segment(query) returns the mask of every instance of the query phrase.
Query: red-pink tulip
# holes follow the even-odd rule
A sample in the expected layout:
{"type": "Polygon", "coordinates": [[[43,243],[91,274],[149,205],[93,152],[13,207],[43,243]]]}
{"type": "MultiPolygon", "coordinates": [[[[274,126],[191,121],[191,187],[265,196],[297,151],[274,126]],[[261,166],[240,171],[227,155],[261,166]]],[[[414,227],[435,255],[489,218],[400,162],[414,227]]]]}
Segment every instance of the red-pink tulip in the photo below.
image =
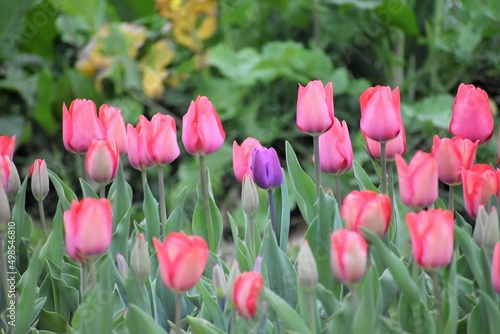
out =
{"type": "Polygon", "coordinates": [[[251,137],[246,138],[241,145],[240,147],[235,140],[233,143],[233,167],[234,173],[238,181],[242,182],[245,175],[249,175],[253,179],[251,167],[252,163],[252,154],[254,149],[262,146],[258,140],[251,137]]]}
{"type": "Polygon", "coordinates": [[[500,188],[499,185],[499,179],[500,171],[495,171],[490,165],[484,164],[475,164],[468,170],[462,169],[462,175],[463,189],[465,209],[469,215],[475,218],[477,214],[480,205],[487,207],[492,195],[498,196],[500,188]]]}
{"type": "Polygon", "coordinates": [[[131,165],[133,167],[140,170],[146,170],[154,165],[153,157],[151,152],[147,146],[152,136],[151,124],[144,115],[140,115],[138,123],[135,128],[132,124],[127,124],[128,150],[128,158],[131,165]]]}
{"type": "Polygon", "coordinates": [[[85,262],[93,257],[101,254],[106,251],[110,244],[112,232],[112,211],[110,202],[106,199],[97,199],[88,197],[79,201],[73,201],[69,210],[64,212],[63,220],[64,220],[66,246],[68,254],[72,259],[81,262],[85,262]]]}
{"type": "Polygon", "coordinates": [[[194,287],[200,279],[205,269],[208,258],[208,246],[204,239],[198,236],[188,236],[182,233],[173,232],[168,235],[163,244],[157,238],[153,237],[153,242],[157,253],[161,277],[165,285],[170,289],[179,293],[184,292],[194,287]]]}
{"type": "Polygon", "coordinates": [[[439,179],[444,183],[451,185],[459,185],[462,181],[461,173],[462,169],[470,169],[474,163],[476,152],[479,142],[478,140],[474,143],[468,139],[464,139],[460,137],[446,138],[440,138],[435,134],[433,141],[432,152],[437,162],[439,179]]]}
{"type": "Polygon", "coordinates": [[[347,172],[352,168],[353,158],[353,152],[348,128],[346,122],[343,120],[341,124],[338,119],[334,118],[334,122],[330,129],[328,130],[319,137],[320,167],[322,171],[333,174],[341,174],[347,172]]]}
{"type": "MultiPolygon", "coordinates": [[[[406,151],[406,140],[405,129],[403,123],[401,123],[402,125],[400,133],[394,139],[390,140],[386,143],[386,161],[394,161],[396,155],[403,155],[406,151]]],[[[376,160],[380,160],[381,152],[381,146],[380,142],[375,141],[369,138],[365,135],[363,135],[365,139],[367,145],[367,149],[370,155],[376,160]]]]}
{"type": "Polygon", "coordinates": [[[494,122],[487,93],[483,90],[471,84],[466,85],[462,83],[459,87],[454,101],[451,121],[449,127],[449,131],[455,136],[460,136],[468,139],[474,142],[480,140],[479,145],[489,141],[493,134],[494,122]]]}
{"type": "Polygon", "coordinates": [[[492,284],[495,290],[499,293],[500,293],[500,242],[497,242],[494,249],[492,261],[491,272],[491,278],[492,284]]]}
{"type": "Polygon", "coordinates": [[[177,141],[176,125],[175,120],[172,116],[158,113],[151,118],[151,138],[147,146],[151,153],[153,162],[158,165],[162,165],[169,164],[175,160],[180,154],[180,150],[177,141]]]}
{"type": "Polygon", "coordinates": [[[41,201],[48,195],[49,191],[49,177],[47,167],[45,160],[41,159],[36,159],[34,163],[30,166],[30,174],[32,178],[31,181],[31,187],[33,195],[37,201],[41,201]]]}
{"type": "Polygon", "coordinates": [[[264,282],[260,273],[255,271],[250,272],[243,272],[236,280],[234,284],[233,301],[240,316],[246,319],[250,319],[254,317],[256,312],[260,295],[264,287],[264,282]]]}
{"type": "Polygon", "coordinates": [[[400,112],[400,99],[399,88],[394,89],[392,92],[389,86],[376,86],[371,87],[364,91],[360,97],[361,116],[360,127],[363,134],[374,141],[385,142],[395,138],[401,132],[402,122],[400,112]]]}
{"type": "Polygon", "coordinates": [[[124,120],[120,109],[116,107],[110,106],[103,104],[99,109],[99,119],[104,129],[106,138],[110,138],[116,141],[119,150],[119,154],[123,155],[127,153],[127,132],[124,120]]]}
{"type": "Polygon", "coordinates": [[[222,146],[225,138],[225,134],[219,116],[212,104],[206,96],[198,96],[196,101],[192,101],[187,112],[183,117],[182,126],[182,141],[187,152],[193,155],[206,155],[214,152],[222,146]]]}
{"type": "Polygon", "coordinates": [[[12,161],[15,145],[16,137],[15,135],[11,137],[5,136],[0,136],[0,155],[7,155],[12,161]]]}
{"type": "Polygon", "coordinates": [[[397,168],[400,193],[401,198],[403,203],[407,206],[415,208],[421,208],[432,205],[438,199],[438,173],[437,164],[432,154],[426,153],[422,151],[418,151],[411,160],[409,164],[398,154],[395,159],[397,168]]]}
{"type": "Polygon", "coordinates": [[[341,216],[345,221],[348,229],[361,232],[360,228],[362,227],[367,229],[381,237],[384,237],[389,227],[391,216],[391,205],[389,197],[387,195],[368,190],[364,190],[360,191],[356,190],[349,193],[343,200],[341,211],[341,216]]]}
{"type": "Polygon", "coordinates": [[[119,161],[119,155],[118,146],[115,140],[111,139],[98,139],[93,141],[86,155],[86,169],[90,178],[100,185],[105,185],[114,180],[118,169],[119,161]]]}
{"type": "Polygon", "coordinates": [[[63,104],[63,142],[66,149],[72,153],[86,153],[90,145],[94,139],[101,139],[105,137],[105,134],[102,125],[97,116],[96,107],[93,101],[82,99],[77,99],[72,101],[69,110],[67,108],[65,104],[63,104]]]}
{"type": "Polygon", "coordinates": [[[406,220],[409,230],[411,239],[414,258],[419,265],[427,269],[436,269],[448,265],[451,261],[453,253],[453,240],[454,222],[453,213],[449,210],[435,209],[431,209],[426,211],[420,211],[419,213],[411,212],[406,216],[406,220]]]}
{"type": "Polygon", "coordinates": [[[367,264],[367,243],[361,234],[355,231],[344,229],[335,231],[331,235],[331,269],[339,281],[347,284],[351,284],[360,281],[365,275],[367,264]]]}
{"type": "Polygon", "coordinates": [[[306,87],[299,85],[297,104],[296,121],[296,125],[301,131],[314,136],[319,135],[327,131],[332,125],[334,120],[333,93],[333,87],[331,82],[324,87],[322,82],[318,80],[308,82],[306,87]]]}

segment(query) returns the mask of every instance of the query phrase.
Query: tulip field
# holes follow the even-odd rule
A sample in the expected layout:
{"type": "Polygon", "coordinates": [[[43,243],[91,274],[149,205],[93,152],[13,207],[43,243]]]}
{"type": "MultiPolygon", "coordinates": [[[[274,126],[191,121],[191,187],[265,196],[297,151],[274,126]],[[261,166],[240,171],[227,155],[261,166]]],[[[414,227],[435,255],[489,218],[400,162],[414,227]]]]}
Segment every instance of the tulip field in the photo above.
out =
{"type": "Polygon", "coordinates": [[[0,30],[0,130],[0,334],[99,333],[122,334],[322,333],[497,333],[500,323],[500,143],[498,114],[500,63],[498,55],[500,6],[494,2],[456,1],[348,0],[238,1],[218,0],[161,0],[129,1],[23,0],[3,5],[0,30]]]}

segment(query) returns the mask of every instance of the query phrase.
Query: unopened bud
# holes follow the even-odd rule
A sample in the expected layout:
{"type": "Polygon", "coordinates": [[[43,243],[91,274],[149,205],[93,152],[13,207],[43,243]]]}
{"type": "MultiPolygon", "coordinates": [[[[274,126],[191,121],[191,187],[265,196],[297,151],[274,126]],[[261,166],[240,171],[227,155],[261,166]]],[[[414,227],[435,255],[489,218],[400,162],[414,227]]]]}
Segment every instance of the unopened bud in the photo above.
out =
{"type": "Polygon", "coordinates": [[[125,259],[121,253],[117,253],[116,257],[116,261],[117,269],[120,275],[124,281],[126,280],[129,273],[129,268],[127,263],[125,259]]]}
{"type": "Polygon", "coordinates": [[[140,281],[144,283],[148,280],[151,270],[148,248],[148,244],[145,240],[143,232],[137,235],[135,244],[132,250],[130,259],[131,265],[134,270],[136,275],[140,281]]]}
{"type": "Polygon", "coordinates": [[[221,267],[216,263],[215,264],[213,268],[212,277],[212,278],[215,291],[218,298],[224,298],[225,296],[225,292],[227,284],[224,273],[221,267]]]}
{"type": "Polygon", "coordinates": [[[318,272],[317,265],[310,247],[307,240],[304,240],[299,252],[298,257],[298,274],[299,284],[304,287],[315,287],[318,282],[318,272]]]}
{"type": "Polygon", "coordinates": [[[30,168],[30,173],[32,178],[31,181],[31,187],[33,195],[37,201],[41,201],[48,195],[49,191],[49,179],[47,167],[45,160],[40,159],[36,159],[30,168]]]}
{"type": "Polygon", "coordinates": [[[248,217],[254,217],[259,209],[259,199],[257,191],[256,186],[252,178],[247,175],[245,175],[243,180],[241,197],[243,210],[248,217]]]}
{"type": "Polygon", "coordinates": [[[476,221],[476,225],[473,234],[473,238],[476,243],[480,246],[488,248],[493,249],[496,243],[500,241],[500,229],[498,216],[496,208],[494,207],[491,208],[491,212],[488,214],[486,210],[483,206],[480,206],[478,212],[476,221]]]}

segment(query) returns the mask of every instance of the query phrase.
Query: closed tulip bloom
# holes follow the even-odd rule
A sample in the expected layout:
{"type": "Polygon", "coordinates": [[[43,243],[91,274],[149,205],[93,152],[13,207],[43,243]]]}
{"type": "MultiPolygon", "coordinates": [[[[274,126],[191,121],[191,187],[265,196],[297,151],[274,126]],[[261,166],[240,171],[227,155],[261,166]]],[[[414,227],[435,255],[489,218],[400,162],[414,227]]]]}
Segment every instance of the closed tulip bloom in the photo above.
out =
{"type": "Polygon", "coordinates": [[[120,109],[116,107],[110,106],[103,104],[99,109],[99,120],[103,126],[106,138],[109,138],[115,140],[118,146],[119,154],[123,155],[127,153],[127,132],[124,120],[120,109]]]}
{"type": "Polygon", "coordinates": [[[319,137],[320,165],[321,170],[328,173],[340,175],[348,171],[352,168],[353,158],[353,152],[348,128],[346,122],[343,120],[341,124],[338,119],[334,118],[334,122],[330,129],[328,130],[319,137]]]}
{"type": "Polygon", "coordinates": [[[331,269],[338,280],[345,284],[351,284],[360,281],[365,275],[367,264],[367,243],[361,234],[355,231],[344,229],[335,231],[331,235],[331,269]]]}
{"type": "Polygon", "coordinates": [[[180,154],[180,150],[177,141],[177,136],[175,119],[171,116],[158,113],[151,118],[151,138],[148,147],[152,154],[153,162],[158,165],[162,165],[169,164],[175,160],[180,154]]]}
{"type": "Polygon", "coordinates": [[[225,134],[219,116],[209,99],[204,96],[198,96],[196,101],[192,101],[187,112],[183,117],[182,126],[182,141],[187,152],[193,155],[206,155],[214,152],[222,146],[225,138],[225,134]]]}
{"type": "Polygon", "coordinates": [[[233,301],[240,316],[246,319],[252,319],[255,315],[261,293],[264,287],[264,281],[261,274],[255,271],[243,272],[236,280],[234,284],[233,301]]]}
{"type": "Polygon", "coordinates": [[[0,136],[0,155],[7,155],[12,161],[15,145],[16,137],[15,135],[11,137],[5,136],[0,136]]]}
{"type": "Polygon", "coordinates": [[[314,136],[319,135],[327,131],[332,126],[334,119],[333,94],[333,87],[331,82],[324,87],[322,82],[318,80],[308,82],[306,87],[299,85],[297,104],[296,122],[297,126],[301,131],[314,136]]]}
{"type": "Polygon", "coordinates": [[[459,87],[454,101],[451,121],[449,127],[449,131],[455,136],[460,136],[468,139],[474,142],[479,140],[479,145],[489,141],[493,133],[494,122],[487,93],[483,90],[471,84],[466,85],[462,83],[459,87]]]}
{"type": "Polygon", "coordinates": [[[457,185],[462,182],[461,169],[470,169],[474,163],[479,140],[474,143],[468,139],[460,138],[462,137],[453,137],[452,139],[444,138],[440,138],[436,135],[433,140],[432,152],[436,159],[438,166],[438,176],[441,181],[449,185],[457,185]]]}
{"type": "Polygon", "coordinates": [[[3,188],[3,187],[0,186],[0,225],[3,224],[7,224],[9,221],[10,223],[11,213],[9,200],[3,188]]]}
{"type": "Polygon", "coordinates": [[[487,207],[492,195],[498,196],[500,190],[498,177],[499,175],[499,171],[495,171],[490,165],[484,164],[474,164],[470,170],[462,169],[462,175],[463,189],[465,209],[470,216],[474,218],[476,217],[480,205],[487,207]]]}
{"type": "Polygon", "coordinates": [[[423,211],[418,213],[412,212],[406,215],[406,221],[409,229],[412,245],[413,255],[417,263],[422,267],[428,269],[436,269],[448,265],[451,261],[453,253],[453,241],[454,221],[453,214],[450,210],[434,209],[423,211]]]}
{"type": "MultiPolygon", "coordinates": [[[[401,131],[394,139],[390,140],[386,143],[386,161],[394,161],[396,155],[403,155],[406,151],[406,140],[405,129],[403,123],[402,124],[401,131]]],[[[381,152],[381,146],[380,142],[372,140],[365,135],[363,135],[365,139],[367,145],[367,149],[371,157],[377,160],[380,160],[381,152]]]]}
{"type": "Polygon", "coordinates": [[[492,284],[497,293],[500,293],[500,242],[498,242],[495,246],[493,254],[491,272],[491,278],[492,284]]]}
{"type": "Polygon", "coordinates": [[[233,142],[233,168],[235,176],[238,181],[242,182],[245,175],[249,175],[252,179],[253,177],[251,168],[252,160],[252,154],[254,149],[262,146],[258,140],[251,137],[246,138],[241,145],[242,146],[238,145],[236,141],[233,142]]]}
{"type": "Polygon", "coordinates": [[[486,210],[485,207],[481,205],[478,210],[473,236],[474,241],[480,246],[485,247],[491,249],[500,241],[500,232],[499,219],[498,215],[497,210],[494,205],[491,207],[491,211],[489,214],[486,210]]]}
{"type": "Polygon", "coordinates": [[[72,101],[69,110],[67,108],[65,104],[63,104],[63,142],[66,149],[72,153],[86,153],[93,140],[104,138],[105,134],[102,125],[97,116],[96,107],[93,101],[82,99],[77,99],[72,101]]]}
{"type": "Polygon", "coordinates": [[[127,124],[128,150],[128,158],[131,166],[139,170],[146,170],[154,165],[153,157],[151,151],[147,148],[152,135],[151,124],[144,115],[140,115],[138,123],[135,128],[132,124],[127,124]]]}
{"type": "Polygon", "coordinates": [[[279,159],[276,151],[272,147],[268,149],[264,147],[254,149],[252,157],[252,172],[255,184],[263,189],[273,189],[281,185],[283,181],[283,176],[279,159]]]}
{"type": "Polygon", "coordinates": [[[242,185],[241,199],[242,205],[243,210],[246,215],[251,218],[255,216],[260,206],[258,193],[254,182],[249,175],[245,175],[242,185]]]}
{"type": "Polygon", "coordinates": [[[106,199],[85,198],[80,201],[73,201],[69,210],[64,212],[63,220],[64,220],[66,247],[69,256],[76,261],[85,262],[93,257],[100,255],[107,250],[111,242],[112,228],[112,211],[110,202],[106,199]]]}
{"type": "Polygon", "coordinates": [[[21,186],[20,179],[17,169],[15,165],[8,155],[0,155],[0,182],[3,187],[5,192],[9,198],[16,197],[17,193],[21,186]]]}
{"type": "Polygon", "coordinates": [[[418,151],[413,157],[408,165],[400,155],[396,156],[396,162],[401,200],[407,206],[415,208],[420,208],[432,205],[438,199],[438,173],[437,164],[432,154],[426,153],[422,151],[418,151]]]}
{"type": "Polygon", "coordinates": [[[368,190],[364,190],[360,191],[356,190],[349,193],[343,200],[341,211],[341,216],[345,221],[348,229],[361,232],[360,228],[363,227],[383,238],[388,230],[391,218],[391,205],[389,197],[387,195],[368,190]]]}
{"type": "Polygon", "coordinates": [[[208,258],[208,246],[204,239],[198,236],[188,236],[183,233],[171,232],[162,244],[157,238],[153,238],[153,242],[157,253],[161,277],[165,285],[170,289],[176,292],[181,293],[191,289],[195,286],[200,279],[205,269],[208,258]]]}
{"type": "Polygon", "coordinates": [[[30,166],[31,183],[31,187],[33,195],[37,201],[41,201],[48,195],[49,191],[49,178],[47,166],[45,160],[41,159],[36,159],[34,163],[30,166]]]}
{"type": "Polygon", "coordinates": [[[138,279],[142,282],[146,282],[150,274],[151,270],[148,247],[148,242],[146,241],[143,233],[139,233],[136,238],[136,241],[130,255],[130,262],[133,269],[138,279]]]}
{"type": "Polygon", "coordinates": [[[394,89],[392,92],[389,86],[376,86],[371,87],[364,91],[360,97],[361,117],[360,124],[360,128],[363,134],[374,141],[381,142],[386,142],[395,138],[401,132],[402,122],[400,112],[400,99],[399,88],[394,89]]]}
{"type": "Polygon", "coordinates": [[[111,182],[115,177],[118,169],[119,161],[119,152],[117,143],[112,139],[99,139],[93,141],[86,155],[86,169],[90,178],[100,185],[105,185],[111,182]]]}

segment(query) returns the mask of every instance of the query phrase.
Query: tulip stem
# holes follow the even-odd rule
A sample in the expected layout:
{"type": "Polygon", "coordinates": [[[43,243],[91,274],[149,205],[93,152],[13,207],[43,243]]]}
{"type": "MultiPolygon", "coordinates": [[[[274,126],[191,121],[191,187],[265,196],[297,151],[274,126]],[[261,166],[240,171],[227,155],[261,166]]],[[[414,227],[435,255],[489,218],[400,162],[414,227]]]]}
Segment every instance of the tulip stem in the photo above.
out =
{"type": "Polygon", "coordinates": [[[311,330],[311,333],[317,333],[316,322],[315,308],[317,307],[315,301],[314,296],[312,291],[307,291],[306,293],[307,305],[309,325],[311,330]]]}
{"type": "Polygon", "coordinates": [[[255,221],[253,217],[248,217],[249,237],[250,246],[250,250],[252,258],[252,260],[254,260],[256,256],[255,241],[255,221]]]}
{"type": "Polygon", "coordinates": [[[201,186],[202,190],[203,202],[207,227],[207,241],[210,251],[215,253],[217,248],[215,243],[214,236],[214,230],[211,212],[210,206],[208,189],[207,180],[205,174],[205,158],[203,155],[199,155],[200,178],[201,186]]]}
{"type": "MultiPolygon", "coordinates": [[[[7,259],[5,258],[4,247],[4,230],[3,232],[4,225],[0,226],[0,258],[1,262],[0,269],[0,280],[1,278],[0,284],[2,285],[6,303],[5,305],[10,305],[9,302],[9,288],[8,286],[9,284],[7,280],[8,279],[7,275],[7,265],[6,267],[7,259]]],[[[2,299],[0,299],[0,302],[2,302],[2,299]]]]}
{"type": "Polygon", "coordinates": [[[230,314],[229,331],[230,334],[234,334],[235,332],[234,330],[236,318],[236,314],[234,310],[232,310],[230,314]]]}
{"type": "Polygon", "coordinates": [[[354,285],[349,286],[349,287],[351,294],[351,300],[352,314],[354,314],[356,313],[357,305],[358,301],[357,290],[355,285],[354,285]]]}
{"type": "Polygon", "coordinates": [[[146,170],[141,170],[141,174],[142,182],[143,188],[147,182],[147,174],[146,170]]]}
{"type": "Polygon", "coordinates": [[[433,293],[435,301],[435,308],[437,312],[437,316],[439,317],[441,305],[440,296],[439,281],[438,272],[434,271],[430,273],[431,279],[432,277],[433,293]]]}
{"type": "Polygon", "coordinates": [[[380,157],[381,169],[381,193],[383,194],[387,194],[387,171],[386,150],[386,142],[382,142],[380,143],[381,147],[381,153],[380,157]]]}
{"type": "Polygon", "coordinates": [[[313,136],[314,156],[315,161],[314,164],[315,182],[316,198],[317,202],[319,200],[321,181],[320,159],[319,144],[319,136],[313,136]]]}
{"type": "Polygon", "coordinates": [[[41,224],[42,226],[44,239],[47,239],[48,237],[48,231],[45,216],[43,202],[44,201],[40,200],[38,202],[39,213],[41,224]]]}
{"type": "Polygon", "coordinates": [[[274,190],[269,188],[268,192],[269,200],[269,207],[271,219],[272,227],[278,242],[279,244],[279,233],[276,216],[274,198],[273,194],[274,190]]]}
{"type": "Polygon", "coordinates": [[[83,303],[83,296],[88,286],[88,264],[86,263],[82,263],[81,268],[81,299],[83,303]]]}
{"type": "Polygon", "coordinates": [[[87,182],[88,180],[88,175],[86,169],[86,164],[85,155],[81,154],[79,155],[80,159],[81,175],[81,177],[82,179],[87,182]]]}
{"type": "Polygon", "coordinates": [[[159,191],[160,213],[160,219],[161,217],[160,226],[160,235],[163,235],[163,228],[165,224],[167,219],[166,202],[165,189],[164,180],[163,167],[160,165],[158,165],[158,187],[159,191]]]}
{"type": "Polygon", "coordinates": [[[449,187],[449,197],[448,208],[454,215],[454,194],[455,186],[451,185],[449,187]]]}
{"type": "Polygon", "coordinates": [[[339,208],[340,209],[342,205],[342,201],[341,186],[341,182],[340,175],[336,175],[334,176],[335,182],[335,195],[339,208]]]}
{"type": "Polygon", "coordinates": [[[103,199],[101,198],[106,198],[106,186],[104,185],[100,185],[99,189],[100,193],[100,198],[103,199]]]}
{"type": "Polygon", "coordinates": [[[97,273],[96,264],[94,259],[90,260],[90,268],[91,284],[93,289],[95,289],[97,286],[97,273]]]}
{"type": "Polygon", "coordinates": [[[182,298],[182,294],[178,293],[176,293],[176,301],[175,320],[175,332],[176,334],[180,334],[181,332],[181,324],[182,310],[183,302],[182,298]]]}

